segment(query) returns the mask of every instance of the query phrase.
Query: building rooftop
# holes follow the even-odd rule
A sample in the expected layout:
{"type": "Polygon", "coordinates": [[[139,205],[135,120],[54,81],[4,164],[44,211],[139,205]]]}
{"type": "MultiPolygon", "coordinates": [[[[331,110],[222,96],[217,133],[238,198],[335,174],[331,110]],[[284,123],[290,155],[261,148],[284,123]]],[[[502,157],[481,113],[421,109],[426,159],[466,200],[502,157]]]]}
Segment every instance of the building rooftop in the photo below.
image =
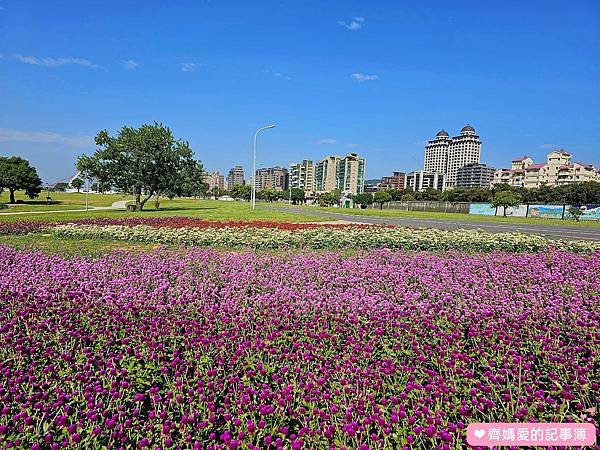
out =
{"type": "Polygon", "coordinates": [[[449,137],[449,134],[443,129],[437,133],[436,136],[437,137],[449,137]]]}
{"type": "Polygon", "coordinates": [[[513,159],[512,162],[519,162],[524,161],[524,160],[529,158],[529,157],[525,155],[525,156],[513,159]]]}
{"type": "Polygon", "coordinates": [[[533,164],[526,168],[526,170],[538,170],[547,165],[545,164],[533,164]]]}
{"type": "Polygon", "coordinates": [[[461,133],[464,132],[475,132],[475,129],[471,126],[468,123],[466,126],[461,129],[461,133]]]}

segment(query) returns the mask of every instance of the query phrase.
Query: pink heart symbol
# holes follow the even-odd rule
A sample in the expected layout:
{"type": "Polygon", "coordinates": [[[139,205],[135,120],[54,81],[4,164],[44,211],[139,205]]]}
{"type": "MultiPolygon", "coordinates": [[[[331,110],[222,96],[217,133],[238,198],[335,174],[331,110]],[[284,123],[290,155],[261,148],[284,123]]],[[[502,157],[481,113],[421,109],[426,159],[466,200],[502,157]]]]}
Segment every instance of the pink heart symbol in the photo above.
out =
{"type": "Polygon", "coordinates": [[[474,432],[474,436],[479,439],[483,437],[486,433],[484,429],[475,429],[474,432]]]}

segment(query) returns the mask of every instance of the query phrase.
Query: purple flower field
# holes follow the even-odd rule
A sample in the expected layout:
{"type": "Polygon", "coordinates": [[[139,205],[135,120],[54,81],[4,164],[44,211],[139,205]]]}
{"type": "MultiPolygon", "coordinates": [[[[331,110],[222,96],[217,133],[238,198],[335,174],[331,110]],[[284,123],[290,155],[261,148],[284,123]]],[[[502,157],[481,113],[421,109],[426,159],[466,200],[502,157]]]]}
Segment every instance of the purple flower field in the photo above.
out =
{"type": "Polygon", "coordinates": [[[338,253],[266,254],[204,250],[159,250],[144,254],[117,252],[97,258],[67,258],[0,245],[0,447],[26,449],[86,448],[235,449],[239,448],[466,449],[465,430],[470,422],[582,422],[595,420],[594,409],[600,402],[600,254],[580,255],[559,252],[507,254],[414,253],[373,250],[349,258],[338,253]]]}

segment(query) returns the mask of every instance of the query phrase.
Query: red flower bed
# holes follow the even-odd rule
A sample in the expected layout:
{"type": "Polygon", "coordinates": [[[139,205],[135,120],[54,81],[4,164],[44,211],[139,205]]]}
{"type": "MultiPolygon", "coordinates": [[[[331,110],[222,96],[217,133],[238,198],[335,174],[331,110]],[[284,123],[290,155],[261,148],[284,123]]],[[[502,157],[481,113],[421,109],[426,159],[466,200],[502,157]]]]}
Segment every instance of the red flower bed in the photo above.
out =
{"type": "MultiPolygon", "coordinates": [[[[175,228],[272,228],[291,231],[324,227],[331,228],[367,228],[388,227],[392,226],[359,224],[297,223],[266,221],[216,221],[185,217],[164,217],[160,218],[150,217],[131,217],[129,218],[105,218],[73,220],[69,222],[84,225],[116,225],[131,226],[142,225],[156,227],[175,228]]],[[[25,234],[37,231],[42,228],[52,227],[66,222],[22,221],[0,223],[0,234],[25,234]]]]}
{"type": "Polygon", "coordinates": [[[340,224],[300,223],[296,223],[269,221],[236,221],[232,220],[222,221],[215,221],[196,218],[184,217],[142,218],[133,218],[111,219],[84,219],[75,221],[73,223],[91,225],[118,225],[131,226],[142,225],[156,227],[175,228],[273,228],[291,231],[305,229],[312,229],[321,227],[338,228],[358,227],[362,228],[377,227],[381,225],[349,224],[340,224]]]}

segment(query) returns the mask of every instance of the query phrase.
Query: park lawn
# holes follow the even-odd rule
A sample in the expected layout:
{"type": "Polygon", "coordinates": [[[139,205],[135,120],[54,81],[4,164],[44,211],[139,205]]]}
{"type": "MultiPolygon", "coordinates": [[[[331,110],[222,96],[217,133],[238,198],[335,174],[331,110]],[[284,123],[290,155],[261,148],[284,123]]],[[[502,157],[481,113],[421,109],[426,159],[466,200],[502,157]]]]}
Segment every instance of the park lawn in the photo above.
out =
{"type": "MultiPolygon", "coordinates": [[[[26,197],[23,191],[17,191],[15,194],[15,200],[21,200],[25,203],[9,207],[9,211],[15,212],[20,211],[33,211],[37,208],[68,209],[78,209],[76,207],[85,207],[86,199],[85,193],[81,192],[79,193],[75,192],[71,193],[63,192],[50,192],[49,194],[52,199],[52,204],[47,206],[46,201],[47,192],[43,191],[33,200],[26,197]]],[[[115,202],[121,200],[131,200],[131,196],[124,196],[120,194],[106,194],[88,193],[88,206],[110,206],[115,202]]],[[[8,192],[4,191],[0,196],[0,203],[9,201],[8,192]]],[[[1,213],[7,210],[0,210],[1,213]]]]}
{"type": "MultiPolygon", "coordinates": [[[[1,214],[6,211],[13,212],[13,208],[0,211],[0,221],[16,221],[20,220],[45,221],[69,221],[84,218],[95,218],[108,217],[112,218],[133,217],[160,217],[179,216],[199,218],[210,220],[254,220],[300,222],[314,222],[327,220],[323,218],[319,218],[308,214],[301,214],[290,211],[278,210],[262,208],[260,203],[254,211],[249,202],[231,202],[215,200],[183,199],[176,199],[172,200],[164,199],[160,205],[160,210],[155,210],[153,202],[148,202],[143,212],[130,212],[123,210],[112,210],[108,209],[87,211],[83,209],[79,211],[51,212],[40,214],[1,214]]],[[[37,205],[36,211],[55,211],[57,205],[37,205]]],[[[72,209],[82,207],[79,205],[74,205],[72,209]]]]}
{"type": "Polygon", "coordinates": [[[567,225],[571,226],[600,227],[600,221],[585,221],[577,222],[573,220],[545,219],[514,217],[489,216],[453,213],[413,211],[407,211],[387,209],[382,210],[373,208],[363,209],[347,209],[328,207],[319,207],[302,205],[301,208],[308,211],[315,210],[331,213],[347,214],[359,216],[386,217],[394,218],[433,219],[452,221],[454,220],[459,221],[490,222],[513,224],[540,224],[554,226],[563,226],[567,225]]]}

